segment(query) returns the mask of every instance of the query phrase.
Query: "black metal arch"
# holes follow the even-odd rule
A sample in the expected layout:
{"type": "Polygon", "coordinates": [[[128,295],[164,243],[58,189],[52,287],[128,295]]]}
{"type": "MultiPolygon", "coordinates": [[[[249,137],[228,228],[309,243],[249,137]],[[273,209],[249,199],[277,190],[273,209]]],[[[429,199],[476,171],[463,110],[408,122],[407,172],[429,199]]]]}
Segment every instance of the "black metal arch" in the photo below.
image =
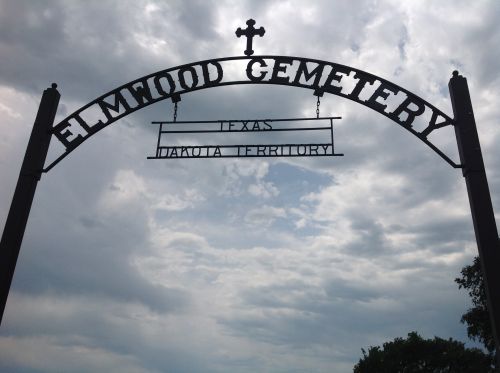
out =
{"type": "Polygon", "coordinates": [[[180,100],[180,95],[203,89],[233,85],[254,84],[267,84],[291,86],[310,89],[318,96],[328,93],[349,99],[372,109],[392,120],[417,137],[454,168],[461,167],[429,140],[428,135],[435,130],[454,124],[454,120],[428,102],[402,87],[370,73],[344,65],[321,60],[301,57],[266,55],[258,56],[237,56],[199,61],[166,69],[138,78],[96,98],[61,121],[52,128],[52,133],[67,149],[42,171],[47,172],[83,142],[101,129],[130,114],[145,107],[168,98],[175,102],[180,100]],[[230,79],[224,71],[224,65],[233,61],[247,61],[245,72],[247,79],[230,79]],[[431,114],[427,127],[419,132],[412,127],[413,120],[428,110],[431,114]],[[406,96],[397,108],[389,112],[383,101],[400,93],[406,96]],[[359,98],[365,87],[379,85],[368,99],[359,98]],[[93,110],[102,113],[100,119],[92,121],[85,117],[88,110],[93,110]],[[343,85],[346,80],[351,80],[352,89],[348,93],[343,85]]]}

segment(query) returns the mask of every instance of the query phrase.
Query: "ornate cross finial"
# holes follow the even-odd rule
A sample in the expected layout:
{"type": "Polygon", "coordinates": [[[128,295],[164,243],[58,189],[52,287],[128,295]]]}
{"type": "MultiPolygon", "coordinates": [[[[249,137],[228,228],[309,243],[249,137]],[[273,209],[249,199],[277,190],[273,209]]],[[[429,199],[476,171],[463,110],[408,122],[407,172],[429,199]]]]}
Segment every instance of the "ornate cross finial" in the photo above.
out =
{"type": "Polygon", "coordinates": [[[247,40],[246,49],[244,52],[245,55],[249,56],[253,54],[254,52],[252,49],[252,43],[253,37],[257,35],[262,37],[265,33],[265,29],[262,27],[258,28],[260,29],[255,29],[254,26],[256,22],[252,19],[248,19],[246,23],[248,27],[247,28],[243,30],[239,27],[236,31],[236,35],[238,38],[242,36],[246,36],[247,40]]]}

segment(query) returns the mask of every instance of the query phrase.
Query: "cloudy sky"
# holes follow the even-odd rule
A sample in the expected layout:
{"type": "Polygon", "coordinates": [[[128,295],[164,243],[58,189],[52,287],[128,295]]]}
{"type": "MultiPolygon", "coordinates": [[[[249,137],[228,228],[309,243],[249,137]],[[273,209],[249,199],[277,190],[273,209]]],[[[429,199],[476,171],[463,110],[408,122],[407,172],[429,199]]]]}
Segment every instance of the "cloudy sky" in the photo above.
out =
{"type": "MultiPolygon", "coordinates": [[[[339,96],[323,96],[320,114],[343,116],[335,125],[336,149],[345,157],[276,159],[146,160],[156,150],[156,129],[150,121],[172,119],[172,102],[165,100],[125,117],[92,137],[46,175],[39,183],[0,332],[0,370],[13,372],[96,371],[151,372],[350,372],[364,349],[416,330],[427,338],[436,336],[467,341],[465,328],[459,321],[470,302],[453,280],[477,252],[463,177],[411,134],[381,114],[339,96]]],[[[56,122],[106,92],[135,79],[160,70],[204,59],[242,55],[245,44],[233,34],[250,17],[266,28],[266,36],[255,41],[256,54],[302,56],[344,64],[373,73],[408,89],[452,116],[447,84],[455,68],[468,78],[495,210],[500,211],[500,170],[499,88],[500,2],[490,1],[97,1],[4,1],[0,2],[0,223],[3,227],[42,91],[55,81],[62,96],[56,122]]],[[[235,119],[315,116],[315,98],[308,89],[266,85],[246,85],[203,90],[184,95],[179,106],[179,119],[235,119]]],[[[452,131],[443,131],[436,140],[456,160],[456,144],[452,131]]]]}

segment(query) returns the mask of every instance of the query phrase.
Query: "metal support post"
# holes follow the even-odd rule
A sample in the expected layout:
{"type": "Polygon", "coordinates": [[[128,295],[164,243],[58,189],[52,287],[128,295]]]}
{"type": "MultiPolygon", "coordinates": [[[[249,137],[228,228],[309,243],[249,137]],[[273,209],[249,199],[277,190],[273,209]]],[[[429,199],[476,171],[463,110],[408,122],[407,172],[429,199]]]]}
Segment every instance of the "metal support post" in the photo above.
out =
{"type": "Polygon", "coordinates": [[[484,165],[469,92],[466,78],[454,71],[449,83],[449,88],[454,115],[455,127],[459,153],[467,188],[473,223],[486,290],[488,307],[492,329],[496,344],[497,357],[500,357],[500,273],[500,244],[484,165]]]}
{"type": "Polygon", "coordinates": [[[14,194],[0,243],[0,324],[2,319],[23,237],[37,184],[40,179],[49,147],[52,127],[60,98],[56,83],[44,91],[30,137],[14,194]]]}

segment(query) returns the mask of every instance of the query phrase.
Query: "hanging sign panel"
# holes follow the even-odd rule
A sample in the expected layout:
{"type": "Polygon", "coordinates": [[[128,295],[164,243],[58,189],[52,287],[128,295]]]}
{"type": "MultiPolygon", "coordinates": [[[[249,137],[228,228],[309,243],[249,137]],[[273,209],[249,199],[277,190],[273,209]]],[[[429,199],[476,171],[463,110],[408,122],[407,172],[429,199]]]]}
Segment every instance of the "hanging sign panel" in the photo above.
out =
{"type": "Polygon", "coordinates": [[[342,118],[338,117],[321,117],[317,118],[262,119],[246,120],[190,121],[156,121],[151,123],[159,125],[156,153],[147,159],[219,158],[250,157],[290,157],[343,156],[334,151],[333,120],[342,118]],[[313,120],[317,125],[309,126],[304,124],[313,120]]]}

